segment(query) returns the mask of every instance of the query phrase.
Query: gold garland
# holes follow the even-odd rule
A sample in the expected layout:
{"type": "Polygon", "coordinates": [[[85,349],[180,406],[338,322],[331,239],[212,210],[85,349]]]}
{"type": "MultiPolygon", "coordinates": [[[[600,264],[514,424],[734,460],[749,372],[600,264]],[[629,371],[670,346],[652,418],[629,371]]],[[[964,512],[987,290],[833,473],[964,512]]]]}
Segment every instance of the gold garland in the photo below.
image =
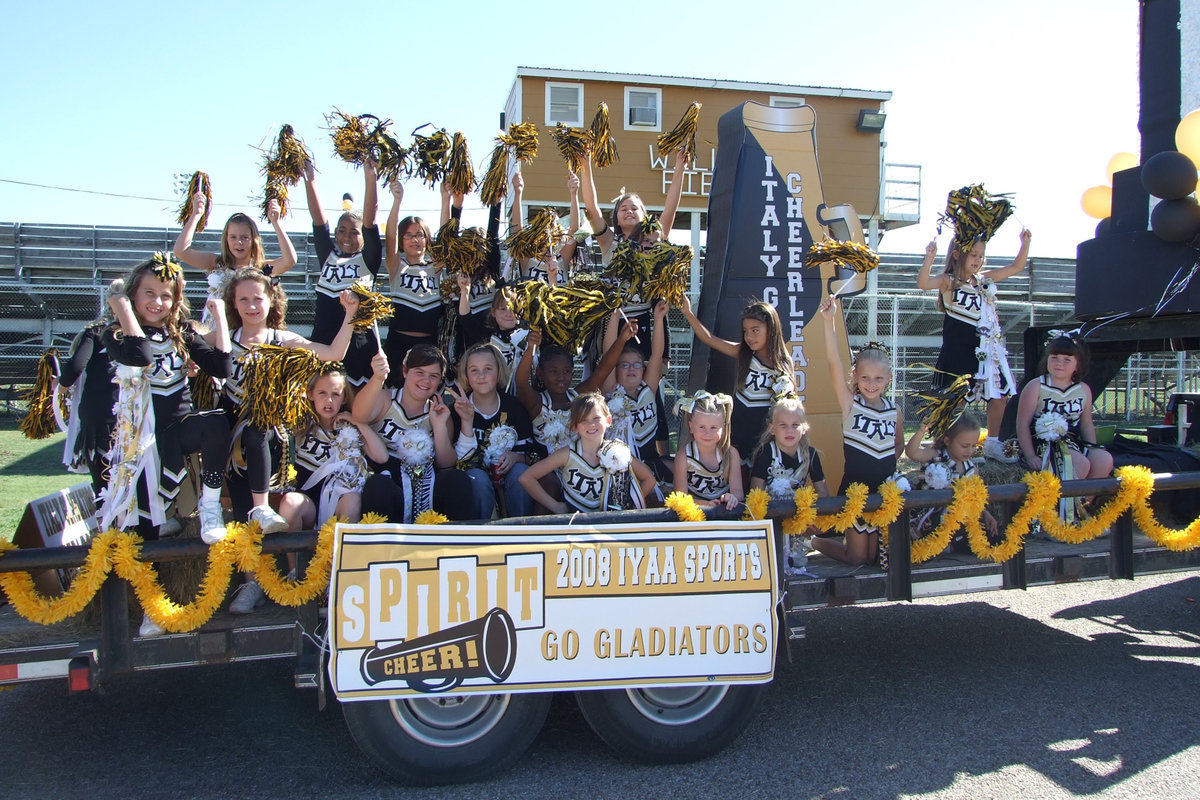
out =
{"type": "Polygon", "coordinates": [[[674,491],[665,498],[665,506],[676,513],[680,521],[689,522],[702,522],[707,520],[704,512],[697,504],[695,500],[689,493],[674,491]]]}
{"type": "MultiPolygon", "coordinates": [[[[336,516],[320,529],[316,548],[302,581],[290,581],[280,576],[273,556],[262,554],[259,526],[231,522],[227,538],[209,547],[208,568],[193,602],[181,606],[167,597],[151,564],[140,560],[141,537],[111,529],[94,536],[87,555],[65,595],[49,599],[38,592],[28,572],[0,572],[0,586],[23,619],[50,626],[82,611],[99,590],[111,570],[131,583],[146,614],[169,632],[186,632],[204,625],[224,600],[235,567],[255,574],[266,595],[280,605],[297,606],[315,599],[329,584],[336,516]]],[[[1128,466],[1115,471],[1122,488],[1088,521],[1080,525],[1066,525],[1056,516],[1061,484],[1050,472],[1031,473],[1023,479],[1029,489],[1025,501],[1009,523],[999,544],[991,546],[978,520],[987,502],[987,488],[978,476],[963,477],[954,482],[954,498],[935,531],[912,544],[911,562],[917,565],[943,552],[957,528],[965,525],[972,550],[979,558],[1002,562],[1018,553],[1033,521],[1038,520],[1056,538],[1079,544],[1111,526],[1119,515],[1129,509],[1141,530],[1160,546],[1177,552],[1200,547],[1200,518],[1181,530],[1167,529],[1156,520],[1148,502],[1153,490],[1153,474],[1146,467],[1128,466]]],[[[816,492],[809,486],[795,491],[796,514],[784,522],[785,533],[800,532],[825,520],[832,526],[859,518],[882,529],[882,544],[886,547],[888,529],[903,509],[903,497],[894,483],[888,482],[879,487],[883,502],[879,511],[862,513],[866,487],[852,486],[842,513],[819,518],[815,515],[816,492]]],[[[666,501],[682,520],[703,521],[704,513],[690,496],[675,492],[666,501]]],[[[765,519],[770,498],[764,489],[753,489],[747,494],[743,519],[765,519]]],[[[417,516],[416,524],[444,524],[446,517],[432,510],[417,516]]],[[[362,517],[361,524],[383,524],[387,518],[370,512],[362,517]]],[[[12,543],[0,540],[0,556],[17,548],[12,543]]]]}
{"type": "Polygon", "coordinates": [[[760,520],[766,517],[767,510],[769,503],[769,496],[765,489],[751,489],[747,494],[745,501],[746,510],[742,519],[755,520],[760,520]]]}
{"type": "Polygon", "coordinates": [[[181,605],[168,598],[159,581],[153,564],[140,560],[141,536],[124,532],[115,539],[112,550],[112,566],[119,576],[130,582],[146,616],[167,631],[181,633],[195,630],[207,622],[224,601],[236,562],[235,545],[236,537],[227,537],[209,547],[207,571],[192,602],[181,605]]]}
{"type": "Polygon", "coordinates": [[[783,533],[790,535],[803,535],[807,529],[816,523],[818,518],[815,508],[815,504],[817,500],[817,492],[810,486],[801,486],[794,491],[793,500],[796,507],[796,514],[783,521],[783,533]]]}
{"type": "Polygon", "coordinates": [[[853,483],[847,488],[846,502],[841,511],[834,515],[817,516],[815,524],[823,530],[836,530],[840,532],[844,532],[853,526],[854,522],[863,514],[869,489],[863,484],[859,483],[853,483]]]}

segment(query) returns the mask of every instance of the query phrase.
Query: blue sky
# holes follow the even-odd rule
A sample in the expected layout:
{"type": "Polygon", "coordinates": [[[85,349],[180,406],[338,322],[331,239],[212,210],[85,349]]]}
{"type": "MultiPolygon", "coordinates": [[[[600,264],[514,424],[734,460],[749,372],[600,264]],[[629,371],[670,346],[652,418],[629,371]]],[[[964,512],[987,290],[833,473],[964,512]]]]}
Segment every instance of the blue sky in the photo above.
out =
{"type": "MultiPolygon", "coordinates": [[[[1087,187],[1107,182],[1107,162],[1117,151],[1137,152],[1137,1],[1131,0],[1013,0],[996,4],[949,2],[750,3],[736,6],[711,0],[634,9],[626,22],[597,13],[616,4],[386,3],[145,3],[104,4],[49,1],[6,8],[6,43],[0,54],[5,122],[0,131],[0,221],[158,226],[169,225],[177,208],[173,174],[201,169],[213,176],[217,224],[235,210],[253,211],[250,197],[262,190],[257,150],[287,121],[315,150],[324,205],[336,208],[343,190],[361,198],[362,176],[334,160],[323,118],[333,108],[390,117],[403,134],[425,122],[465,133],[475,160],[483,162],[518,65],[889,90],[886,161],[923,166],[922,224],[884,237],[882,251],[922,252],[949,189],[981,180],[994,192],[1014,192],[1018,220],[1005,225],[989,251],[994,256],[1014,253],[1021,223],[1033,230],[1033,255],[1070,257],[1096,224],[1081,211],[1079,197],[1087,187]],[[26,186],[18,182],[149,198],[129,199],[26,186]]],[[[405,206],[433,209],[435,196],[411,186],[405,206]]],[[[302,199],[286,225],[295,230],[309,225],[302,199]]]]}

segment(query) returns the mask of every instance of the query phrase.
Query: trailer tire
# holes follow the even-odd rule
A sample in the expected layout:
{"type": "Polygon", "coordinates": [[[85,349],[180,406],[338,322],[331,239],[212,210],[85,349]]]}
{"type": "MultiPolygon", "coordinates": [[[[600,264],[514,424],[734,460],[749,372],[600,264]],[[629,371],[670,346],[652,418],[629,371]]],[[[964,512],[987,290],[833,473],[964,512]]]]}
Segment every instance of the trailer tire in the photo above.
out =
{"type": "Polygon", "coordinates": [[[652,764],[679,763],[703,759],[718,752],[738,737],[752,719],[765,692],[765,685],[709,685],[691,684],[620,690],[582,691],[576,693],[577,701],[584,717],[597,735],[619,754],[640,762],[652,764]]]}
{"type": "Polygon", "coordinates": [[[342,703],[343,714],[352,737],[371,763],[392,778],[405,784],[425,786],[477,781],[511,766],[523,755],[542,727],[551,702],[551,693],[540,694],[440,695],[429,697],[342,703]]]}

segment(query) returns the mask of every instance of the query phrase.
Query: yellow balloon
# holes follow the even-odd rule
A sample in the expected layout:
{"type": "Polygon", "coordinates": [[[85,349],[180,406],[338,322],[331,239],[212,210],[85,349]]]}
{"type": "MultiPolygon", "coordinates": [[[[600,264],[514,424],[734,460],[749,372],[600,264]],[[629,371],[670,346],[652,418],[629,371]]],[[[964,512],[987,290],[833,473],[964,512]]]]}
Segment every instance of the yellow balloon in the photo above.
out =
{"type": "Polygon", "coordinates": [[[1132,153],[1126,152],[1121,152],[1114,155],[1110,160],[1107,167],[1108,179],[1111,184],[1115,172],[1126,170],[1137,166],[1139,162],[1138,156],[1132,153]]]}
{"type": "Polygon", "coordinates": [[[348,211],[352,209],[353,205],[352,201],[348,200],[343,200],[342,204],[342,208],[344,211],[348,211]]]}
{"type": "Polygon", "coordinates": [[[1091,187],[1083,193],[1081,203],[1083,210],[1088,216],[1098,219],[1103,219],[1111,216],[1112,196],[1112,190],[1109,185],[1091,187]]]}
{"type": "Polygon", "coordinates": [[[1200,164],[1200,110],[1195,110],[1186,115],[1176,127],[1175,140],[1177,150],[1191,158],[1193,162],[1200,164]]]}

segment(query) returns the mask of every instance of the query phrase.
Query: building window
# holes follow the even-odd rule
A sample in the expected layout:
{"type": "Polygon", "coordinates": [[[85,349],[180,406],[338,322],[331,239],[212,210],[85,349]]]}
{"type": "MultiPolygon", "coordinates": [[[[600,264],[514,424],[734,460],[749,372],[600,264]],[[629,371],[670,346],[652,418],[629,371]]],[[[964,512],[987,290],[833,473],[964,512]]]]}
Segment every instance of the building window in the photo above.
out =
{"type": "Polygon", "coordinates": [[[787,108],[796,107],[800,107],[805,105],[805,98],[792,96],[771,96],[769,99],[769,105],[772,107],[783,107],[787,108]]]}
{"type": "Polygon", "coordinates": [[[661,113],[662,109],[661,94],[661,89],[631,87],[626,87],[624,91],[625,99],[624,129],[629,130],[662,131],[661,113]]]}
{"type": "Polygon", "coordinates": [[[583,126],[583,84],[554,83],[546,82],[546,125],[553,125],[560,122],[569,126],[583,126]]]}

